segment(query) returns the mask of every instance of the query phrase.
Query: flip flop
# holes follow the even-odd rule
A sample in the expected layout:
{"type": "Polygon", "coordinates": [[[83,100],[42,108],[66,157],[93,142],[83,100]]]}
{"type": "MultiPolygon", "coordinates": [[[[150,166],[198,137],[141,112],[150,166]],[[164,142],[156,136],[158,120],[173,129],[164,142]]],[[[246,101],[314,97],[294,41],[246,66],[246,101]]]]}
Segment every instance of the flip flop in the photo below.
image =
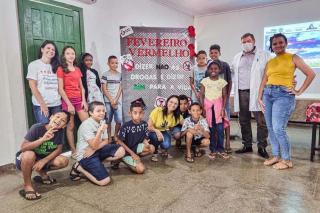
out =
{"type": "Polygon", "coordinates": [[[52,178],[49,176],[46,177],[48,178],[42,178],[42,177],[38,175],[34,177],[33,176],[33,181],[37,183],[40,183],[46,185],[51,185],[57,182],[56,179],[52,178]]]}
{"type": "Polygon", "coordinates": [[[215,160],[216,158],[216,153],[211,153],[207,156],[212,160],[215,160]]]}
{"type": "Polygon", "coordinates": [[[203,154],[202,154],[201,150],[197,147],[195,148],[194,149],[194,156],[197,157],[202,157],[203,154]]]}
{"type": "Polygon", "coordinates": [[[194,158],[192,156],[190,157],[185,156],[185,161],[189,163],[194,163],[194,158]]]}
{"type": "Polygon", "coordinates": [[[35,191],[26,191],[23,189],[22,188],[19,192],[20,196],[21,196],[25,199],[30,201],[35,200],[37,200],[41,198],[41,195],[39,194],[35,191]],[[27,197],[27,195],[32,195],[31,194],[36,196],[32,198],[27,197]]]}

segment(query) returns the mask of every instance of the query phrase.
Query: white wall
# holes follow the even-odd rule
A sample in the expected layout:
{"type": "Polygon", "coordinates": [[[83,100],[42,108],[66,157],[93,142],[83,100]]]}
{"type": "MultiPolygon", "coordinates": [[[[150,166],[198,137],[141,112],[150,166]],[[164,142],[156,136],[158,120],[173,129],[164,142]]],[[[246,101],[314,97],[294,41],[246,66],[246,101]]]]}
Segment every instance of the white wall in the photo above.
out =
{"type": "MultiPolygon", "coordinates": [[[[119,25],[161,27],[186,27],[193,24],[193,17],[178,12],[158,4],[149,0],[141,0],[129,1],[121,0],[113,1],[99,0],[96,4],[90,5],[84,4],[74,0],[58,0],[62,2],[83,8],[84,14],[85,44],[87,51],[93,54],[95,61],[94,66],[101,72],[107,69],[106,64],[106,58],[112,54],[119,56],[120,52],[119,25]]],[[[0,85],[0,116],[1,120],[0,125],[1,150],[0,155],[0,166],[6,164],[14,162],[14,154],[18,149],[27,129],[27,120],[25,100],[24,95],[22,63],[21,57],[17,8],[16,1],[12,0],[2,0],[0,10],[0,32],[5,32],[0,34],[0,57],[1,77],[2,81],[0,85]]]]}
{"type": "MultiPolygon", "coordinates": [[[[230,63],[237,52],[241,51],[240,38],[244,33],[249,32],[254,33],[256,40],[256,44],[258,48],[263,48],[263,39],[264,27],[298,23],[312,21],[320,21],[320,15],[319,11],[320,5],[320,0],[303,0],[295,2],[247,10],[207,16],[195,17],[195,26],[197,34],[196,38],[198,50],[203,49],[207,51],[210,45],[216,43],[221,45],[222,51],[222,59],[230,63]]],[[[314,97],[320,98],[320,70],[316,70],[317,74],[316,78],[310,87],[306,92],[310,93],[314,97]]],[[[297,80],[300,84],[304,79],[300,72],[298,72],[297,80]]]]}

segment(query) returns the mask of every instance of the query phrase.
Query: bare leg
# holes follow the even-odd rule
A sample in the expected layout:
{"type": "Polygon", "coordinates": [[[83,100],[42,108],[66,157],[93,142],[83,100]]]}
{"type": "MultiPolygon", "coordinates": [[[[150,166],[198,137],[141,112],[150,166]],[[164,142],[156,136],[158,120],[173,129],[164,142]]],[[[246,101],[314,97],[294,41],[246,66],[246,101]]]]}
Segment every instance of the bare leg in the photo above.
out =
{"type": "Polygon", "coordinates": [[[149,144],[150,145],[145,145],[143,151],[138,155],[142,156],[146,156],[154,153],[155,149],[155,147],[153,145],[149,144]]]}
{"type": "Polygon", "coordinates": [[[186,137],[186,153],[188,158],[191,158],[192,157],[191,152],[191,148],[192,144],[193,134],[189,132],[187,132],[186,137]]]}
{"type": "Polygon", "coordinates": [[[66,132],[68,144],[72,152],[73,153],[77,152],[76,151],[74,140],[74,132],[73,134],[74,128],[74,115],[71,115],[70,118],[70,120],[67,126],[66,132]]]}
{"type": "Polygon", "coordinates": [[[109,143],[110,143],[112,139],[110,138],[112,138],[111,135],[111,124],[112,123],[108,124],[107,131],[108,135],[108,139],[109,143]]]}
{"type": "MultiPolygon", "coordinates": [[[[61,155],[59,155],[50,162],[50,171],[55,170],[61,169],[67,167],[69,162],[69,160],[65,157],[61,155]]],[[[47,179],[48,177],[47,171],[41,170],[38,172],[40,176],[44,179],[47,179]]]]}
{"type": "Polygon", "coordinates": [[[226,139],[225,143],[225,147],[227,150],[231,148],[230,143],[230,126],[228,126],[225,130],[226,139]]]}
{"type": "Polygon", "coordinates": [[[115,126],[114,138],[116,141],[118,134],[118,133],[121,127],[121,123],[116,123],[115,126]]]}
{"type": "MultiPolygon", "coordinates": [[[[32,185],[31,178],[32,172],[32,168],[35,163],[36,157],[35,153],[32,151],[26,151],[21,154],[21,170],[23,174],[24,184],[24,190],[27,191],[34,191],[34,189],[32,185]]],[[[35,197],[36,195],[32,194],[28,195],[25,195],[30,199],[36,198],[35,197]]],[[[37,196],[41,196],[39,195],[41,194],[37,193],[37,196]]]]}

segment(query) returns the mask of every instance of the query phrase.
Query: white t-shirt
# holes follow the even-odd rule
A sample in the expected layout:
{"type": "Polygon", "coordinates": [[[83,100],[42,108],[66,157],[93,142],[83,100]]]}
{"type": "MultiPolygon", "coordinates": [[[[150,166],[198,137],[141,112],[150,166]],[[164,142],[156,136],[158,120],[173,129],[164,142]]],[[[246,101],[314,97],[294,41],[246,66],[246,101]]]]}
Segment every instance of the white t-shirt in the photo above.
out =
{"type": "MultiPolygon", "coordinates": [[[[51,64],[46,64],[39,59],[30,63],[28,67],[27,80],[31,79],[37,81],[37,87],[44,101],[47,105],[48,107],[52,107],[61,105],[61,97],[58,92],[58,80],[57,76],[52,70],[51,64]]],[[[32,94],[32,101],[33,105],[40,106],[40,105],[34,96],[32,94]]]]}
{"type": "MultiPolygon", "coordinates": [[[[111,96],[111,97],[115,98],[117,94],[121,84],[122,79],[121,74],[121,73],[117,71],[117,72],[106,71],[102,73],[101,83],[103,84],[107,84],[107,88],[109,93],[111,96]]],[[[105,96],[104,95],[105,101],[106,102],[110,102],[110,100],[105,96]]],[[[120,96],[118,102],[121,103],[122,101],[122,96],[120,96]]]]}
{"type": "Polygon", "coordinates": [[[98,101],[104,103],[104,101],[102,93],[99,87],[97,86],[96,81],[96,76],[92,71],[88,70],[86,71],[87,75],[87,79],[88,95],[88,103],[90,103],[94,101],[98,101]]]}

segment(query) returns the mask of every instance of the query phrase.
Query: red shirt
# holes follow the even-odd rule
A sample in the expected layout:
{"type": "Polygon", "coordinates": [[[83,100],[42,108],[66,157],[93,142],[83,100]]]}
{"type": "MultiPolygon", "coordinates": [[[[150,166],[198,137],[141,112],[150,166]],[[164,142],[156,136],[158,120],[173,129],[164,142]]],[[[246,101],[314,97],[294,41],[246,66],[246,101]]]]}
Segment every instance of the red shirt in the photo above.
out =
{"type": "Polygon", "coordinates": [[[63,71],[62,67],[58,67],[57,72],[57,77],[61,79],[63,79],[64,84],[64,88],[63,88],[68,98],[80,98],[82,97],[80,83],[82,75],[82,74],[79,68],[75,66],[75,70],[68,73],[63,72],[63,71]]]}

